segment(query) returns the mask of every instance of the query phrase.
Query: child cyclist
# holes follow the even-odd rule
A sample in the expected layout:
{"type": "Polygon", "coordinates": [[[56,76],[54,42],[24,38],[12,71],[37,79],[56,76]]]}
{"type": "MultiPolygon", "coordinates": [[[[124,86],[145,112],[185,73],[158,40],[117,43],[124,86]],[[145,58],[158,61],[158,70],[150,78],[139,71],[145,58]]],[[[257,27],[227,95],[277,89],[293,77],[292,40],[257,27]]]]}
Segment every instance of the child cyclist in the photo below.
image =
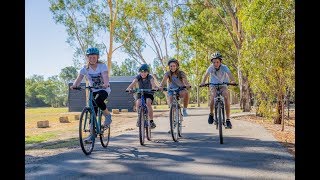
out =
{"type": "MultiPolygon", "coordinates": [[[[149,74],[150,70],[149,66],[146,64],[142,64],[140,68],[139,69],[139,75],[136,76],[132,82],[128,87],[126,90],[129,91],[131,91],[134,86],[138,83],[139,89],[153,89],[157,90],[159,88],[155,83],[155,81],[152,75],[149,74]]],[[[157,126],[156,125],[153,119],[153,110],[152,105],[154,98],[154,92],[145,92],[144,95],[145,101],[147,105],[148,110],[148,114],[150,121],[151,128],[155,128],[157,126]]],[[[137,108],[138,108],[141,102],[141,94],[137,94],[136,107],[137,108]]],[[[139,121],[137,121],[137,128],[139,125],[139,121]]]]}
{"type": "MultiPolygon", "coordinates": [[[[168,65],[170,69],[170,70],[166,72],[160,84],[160,89],[162,90],[163,85],[166,84],[167,80],[169,83],[169,88],[176,88],[180,87],[185,86],[188,88],[183,90],[182,89],[179,93],[179,95],[182,99],[183,97],[183,116],[188,116],[187,112],[187,108],[189,103],[189,93],[187,89],[188,89],[191,87],[184,72],[179,69],[179,61],[173,58],[168,61],[168,65]]],[[[170,92],[168,92],[169,99],[170,103],[170,105],[173,99],[172,95],[174,95],[170,92]]]]}
{"type": "MultiPolygon", "coordinates": [[[[105,116],[105,120],[103,126],[105,127],[109,127],[112,121],[111,119],[111,115],[106,106],[105,101],[110,93],[111,91],[109,82],[108,69],[107,65],[104,63],[99,61],[99,51],[97,48],[93,47],[92,48],[88,48],[86,51],[86,56],[87,64],[80,70],[79,74],[74,82],[70,87],[70,89],[73,89],[79,86],[81,82],[84,77],[89,81],[89,85],[93,87],[98,87],[98,89],[93,88],[92,90],[93,92],[93,96],[96,97],[95,102],[93,101],[94,105],[98,106],[102,111],[104,116],[105,116]]],[[[84,141],[88,143],[92,142],[91,138],[92,134],[90,134],[84,141]]],[[[97,106],[95,109],[96,113],[98,111],[97,106]]]]}

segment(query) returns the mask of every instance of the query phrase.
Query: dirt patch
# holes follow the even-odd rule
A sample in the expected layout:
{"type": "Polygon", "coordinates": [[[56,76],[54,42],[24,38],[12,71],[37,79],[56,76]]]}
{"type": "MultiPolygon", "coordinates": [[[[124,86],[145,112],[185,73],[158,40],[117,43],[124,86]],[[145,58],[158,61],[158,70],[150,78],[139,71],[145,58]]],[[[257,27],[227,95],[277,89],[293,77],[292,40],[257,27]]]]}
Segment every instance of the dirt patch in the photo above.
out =
{"type": "Polygon", "coordinates": [[[289,115],[290,119],[286,117],[284,125],[284,129],[282,132],[282,125],[280,124],[275,124],[274,125],[273,120],[269,120],[265,118],[259,117],[254,115],[244,116],[233,118],[252,122],[253,122],[261,125],[267,129],[279,142],[287,148],[288,152],[294,156],[295,158],[295,115],[294,111],[290,111],[289,115]]]}

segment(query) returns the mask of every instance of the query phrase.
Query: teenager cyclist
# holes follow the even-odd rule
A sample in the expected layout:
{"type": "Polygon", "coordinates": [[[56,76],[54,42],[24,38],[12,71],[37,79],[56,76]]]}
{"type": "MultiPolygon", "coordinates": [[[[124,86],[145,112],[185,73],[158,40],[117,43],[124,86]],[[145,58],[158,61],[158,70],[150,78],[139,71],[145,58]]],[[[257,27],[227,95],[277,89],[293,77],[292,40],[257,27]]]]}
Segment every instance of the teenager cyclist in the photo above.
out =
{"type": "MultiPolygon", "coordinates": [[[[222,55],[218,52],[214,52],[216,53],[212,54],[211,59],[210,59],[212,64],[207,69],[200,86],[205,84],[205,82],[209,75],[210,75],[210,83],[218,83],[229,82],[230,79],[230,83],[235,83],[234,77],[233,76],[230,70],[226,65],[222,64],[222,55]]],[[[222,95],[224,98],[226,109],[226,118],[227,116],[226,123],[226,128],[232,129],[232,125],[230,119],[230,102],[228,92],[228,87],[227,85],[223,85],[221,89],[222,95]]],[[[211,95],[210,108],[210,112],[208,120],[208,124],[212,124],[214,120],[213,116],[214,104],[214,98],[216,94],[216,89],[213,85],[210,88],[211,95]]]]}

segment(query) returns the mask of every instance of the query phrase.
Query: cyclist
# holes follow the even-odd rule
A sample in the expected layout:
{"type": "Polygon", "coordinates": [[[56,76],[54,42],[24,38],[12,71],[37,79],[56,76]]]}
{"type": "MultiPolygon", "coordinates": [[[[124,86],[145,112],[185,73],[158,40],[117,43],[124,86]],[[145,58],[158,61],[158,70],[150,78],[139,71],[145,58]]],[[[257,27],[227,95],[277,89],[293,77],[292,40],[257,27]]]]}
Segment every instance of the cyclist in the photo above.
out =
{"type": "MultiPolygon", "coordinates": [[[[176,88],[184,86],[187,86],[187,89],[181,90],[179,93],[179,95],[182,99],[183,97],[183,116],[188,116],[187,109],[189,102],[189,94],[188,90],[190,87],[190,85],[184,72],[179,69],[179,61],[174,58],[173,58],[168,61],[168,65],[170,70],[166,72],[159,86],[162,91],[163,84],[164,85],[168,80],[169,84],[169,88],[176,88]]],[[[169,103],[171,104],[173,99],[172,94],[173,96],[173,92],[169,91],[168,93],[169,99],[169,103]]]]}
{"type": "MultiPolygon", "coordinates": [[[[155,83],[153,76],[149,74],[150,70],[149,66],[146,64],[142,64],[140,68],[139,69],[139,73],[134,79],[130,85],[128,86],[126,90],[129,91],[135,86],[138,85],[139,89],[155,89],[157,90],[159,88],[155,83]]],[[[147,105],[148,113],[148,114],[150,121],[151,128],[155,128],[157,126],[156,125],[153,119],[153,111],[152,104],[154,100],[154,92],[145,92],[144,95],[145,101],[147,105]]],[[[138,108],[141,102],[141,94],[137,94],[136,99],[136,109],[138,108]]],[[[139,120],[138,118],[136,126],[139,127],[139,120]]]]}
{"type": "MultiPolygon", "coordinates": [[[[99,58],[99,49],[95,48],[96,47],[91,47],[86,50],[86,56],[87,64],[83,66],[79,73],[79,74],[74,82],[70,87],[70,89],[72,89],[79,86],[81,82],[84,77],[89,81],[89,85],[93,87],[102,87],[98,89],[92,89],[93,93],[93,97],[96,97],[95,102],[92,103],[96,106],[95,109],[96,114],[99,106],[100,110],[101,109],[105,117],[105,122],[104,120],[103,126],[106,127],[110,126],[111,122],[112,122],[111,117],[111,115],[106,106],[105,101],[110,93],[111,91],[109,80],[108,72],[108,68],[106,64],[98,60],[99,58]]],[[[90,135],[84,140],[85,142],[90,143],[92,138],[91,139],[92,134],[90,132],[90,135]]]]}
{"type": "MultiPolygon", "coordinates": [[[[216,53],[213,53],[210,60],[212,64],[208,67],[202,81],[201,85],[204,85],[206,80],[210,74],[210,83],[220,83],[232,81],[229,83],[234,83],[235,81],[233,76],[230,70],[226,65],[222,64],[222,55],[218,52],[214,52],[216,53]]],[[[226,109],[226,118],[227,116],[226,123],[226,128],[232,128],[232,125],[230,119],[230,102],[229,98],[227,85],[223,85],[221,89],[222,95],[224,98],[226,109]]],[[[210,112],[208,120],[208,124],[212,124],[214,120],[213,116],[214,104],[214,99],[216,92],[216,88],[212,86],[210,88],[211,95],[210,108],[210,112]]]]}

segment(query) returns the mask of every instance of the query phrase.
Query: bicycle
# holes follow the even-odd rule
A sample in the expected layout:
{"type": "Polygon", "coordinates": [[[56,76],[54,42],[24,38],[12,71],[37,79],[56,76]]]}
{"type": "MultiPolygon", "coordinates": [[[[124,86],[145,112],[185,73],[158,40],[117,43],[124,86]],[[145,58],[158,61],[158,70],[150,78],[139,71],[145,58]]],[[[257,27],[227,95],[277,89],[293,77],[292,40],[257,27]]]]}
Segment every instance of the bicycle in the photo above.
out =
{"type": "Polygon", "coordinates": [[[97,87],[87,86],[83,88],[79,87],[73,88],[77,90],[88,89],[89,91],[88,101],[87,99],[88,104],[84,107],[80,116],[79,127],[79,136],[80,144],[81,148],[85,155],[90,155],[93,150],[95,142],[95,138],[99,135],[101,144],[105,149],[108,146],[110,137],[110,124],[108,127],[104,127],[101,125],[102,117],[102,111],[100,108],[93,104],[93,101],[98,97],[98,93],[94,98],[92,89],[98,89],[101,87],[97,87]],[[89,142],[84,142],[84,138],[89,136],[90,134],[91,132],[92,134],[91,138],[92,142],[88,143],[89,142]],[[95,107],[99,110],[95,111],[95,107]]]}
{"type": "Polygon", "coordinates": [[[214,124],[216,125],[216,129],[219,129],[219,136],[220,144],[223,144],[223,130],[222,126],[225,126],[226,129],[225,116],[225,106],[224,97],[222,96],[221,87],[224,85],[230,86],[229,85],[237,86],[237,84],[235,83],[230,83],[224,82],[222,83],[207,83],[201,86],[201,85],[198,87],[203,87],[211,85],[217,88],[216,94],[214,98],[214,109],[215,113],[214,124]]]}
{"type": "MultiPolygon", "coordinates": [[[[173,94],[172,98],[173,96],[172,102],[170,106],[170,132],[172,136],[173,140],[173,141],[178,142],[178,140],[181,136],[182,138],[182,124],[183,118],[181,106],[179,101],[180,99],[179,93],[180,91],[185,89],[187,86],[183,86],[181,87],[176,88],[172,88],[166,89],[168,88],[163,88],[164,91],[172,92],[173,94]]],[[[191,87],[190,85],[189,87],[191,87]]]]}
{"type": "Polygon", "coordinates": [[[145,145],[145,137],[147,137],[147,140],[151,141],[151,128],[150,121],[148,118],[148,111],[146,103],[144,97],[144,93],[147,92],[154,92],[159,90],[149,89],[140,89],[138,88],[134,90],[126,90],[126,92],[132,93],[136,93],[141,94],[141,102],[138,108],[137,109],[138,114],[139,134],[140,145],[145,145]]]}

